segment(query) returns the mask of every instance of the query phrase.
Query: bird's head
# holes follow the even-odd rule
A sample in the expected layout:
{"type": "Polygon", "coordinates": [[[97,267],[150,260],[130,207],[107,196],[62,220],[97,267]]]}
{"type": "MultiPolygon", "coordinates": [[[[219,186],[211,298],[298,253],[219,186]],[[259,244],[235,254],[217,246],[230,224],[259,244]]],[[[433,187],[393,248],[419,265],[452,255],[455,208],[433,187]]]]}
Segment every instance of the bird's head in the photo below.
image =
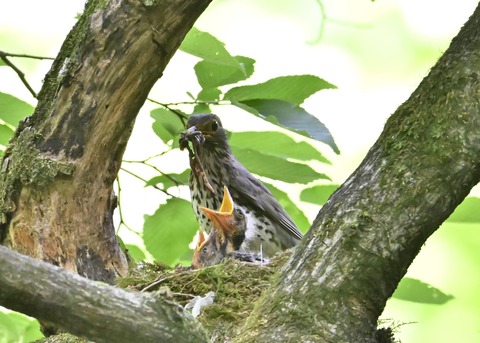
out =
{"type": "Polygon", "coordinates": [[[224,195],[220,209],[216,211],[203,207],[200,208],[212,222],[214,229],[217,233],[220,242],[227,241],[231,241],[234,236],[244,235],[246,227],[246,221],[245,216],[239,208],[236,208],[228,188],[224,186],[224,195]]]}
{"type": "Polygon", "coordinates": [[[204,144],[220,145],[224,146],[228,145],[226,133],[223,127],[220,119],[217,115],[213,114],[197,114],[191,116],[188,121],[186,125],[186,131],[182,135],[185,139],[192,140],[193,138],[200,139],[204,140],[204,144]],[[203,138],[198,138],[200,133],[203,138]]]}
{"type": "Polygon", "coordinates": [[[192,268],[197,269],[208,266],[218,264],[222,260],[225,255],[219,250],[217,241],[215,236],[212,231],[208,237],[205,237],[204,231],[200,231],[199,241],[198,242],[192,258],[192,268]]]}

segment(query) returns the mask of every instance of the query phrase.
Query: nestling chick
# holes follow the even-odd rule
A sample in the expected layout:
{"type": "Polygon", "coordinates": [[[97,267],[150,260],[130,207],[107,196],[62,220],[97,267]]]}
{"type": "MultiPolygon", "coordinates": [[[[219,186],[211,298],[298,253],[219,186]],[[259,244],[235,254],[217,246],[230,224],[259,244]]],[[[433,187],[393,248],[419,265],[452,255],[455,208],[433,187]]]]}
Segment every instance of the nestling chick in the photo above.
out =
{"type": "Polygon", "coordinates": [[[192,260],[192,267],[196,269],[217,264],[221,262],[226,256],[239,249],[245,238],[246,220],[244,215],[241,209],[235,207],[227,187],[224,187],[224,195],[220,209],[216,211],[203,207],[200,208],[212,222],[213,227],[206,239],[203,231],[200,231],[200,239],[195,250],[192,260]]]}

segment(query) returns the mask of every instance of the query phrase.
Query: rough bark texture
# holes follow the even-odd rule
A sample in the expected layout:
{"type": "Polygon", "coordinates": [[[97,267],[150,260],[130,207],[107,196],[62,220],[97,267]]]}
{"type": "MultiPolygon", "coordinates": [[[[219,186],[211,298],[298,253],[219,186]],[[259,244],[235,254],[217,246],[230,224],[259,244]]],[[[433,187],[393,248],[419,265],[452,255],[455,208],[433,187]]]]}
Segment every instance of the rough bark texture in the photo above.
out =
{"type": "Polygon", "coordinates": [[[116,240],[111,216],[116,203],[112,188],[136,116],[153,85],[161,75],[168,62],[197,18],[211,0],[152,1],[116,0],[108,1],[92,0],[87,3],[85,12],[67,38],[44,83],[35,113],[20,126],[4,157],[0,182],[0,238],[4,244],[20,252],[65,268],[86,277],[111,283],[116,275],[126,274],[127,269],[126,259],[116,240]]]}
{"type": "Polygon", "coordinates": [[[480,8],[475,12],[437,64],[412,95],[387,122],[384,131],[357,170],[329,200],[319,213],[312,227],[275,283],[260,301],[237,340],[239,342],[374,342],[378,341],[377,320],[387,300],[426,240],[453,211],[480,179],[480,8]]]}
{"type": "Polygon", "coordinates": [[[58,267],[21,255],[0,245],[0,264],[2,268],[0,275],[0,305],[35,317],[43,321],[54,323],[62,329],[98,343],[151,342],[208,342],[208,338],[198,322],[179,305],[154,294],[130,292],[114,287],[91,281],[58,267]],[[33,285],[31,279],[36,280],[33,285]]]}

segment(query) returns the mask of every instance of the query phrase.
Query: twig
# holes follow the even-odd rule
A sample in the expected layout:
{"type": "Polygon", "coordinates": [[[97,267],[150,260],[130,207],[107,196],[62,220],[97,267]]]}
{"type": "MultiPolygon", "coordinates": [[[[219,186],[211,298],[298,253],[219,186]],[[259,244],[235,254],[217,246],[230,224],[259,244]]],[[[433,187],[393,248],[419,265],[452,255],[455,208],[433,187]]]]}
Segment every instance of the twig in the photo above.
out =
{"type": "Polygon", "coordinates": [[[177,276],[186,274],[191,273],[196,271],[192,270],[188,270],[178,273],[172,274],[172,275],[160,278],[152,282],[152,283],[140,290],[140,292],[144,292],[160,284],[165,281],[173,278],[177,276]]]}
{"type": "Polygon", "coordinates": [[[186,293],[172,292],[171,294],[174,296],[181,296],[185,297],[194,298],[195,296],[196,295],[186,293]]]}
{"type": "Polygon", "coordinates": [[[156,166],[152,164],[148,163],[149,160],[164,154],[162,153],[157,155],[146,158],[148,159],[142,160],[124,160],[121,162],[130,163],[142,164],[149,167],[153,169],[160,174],[164,176],[174,183],[177,187],[183,185],[185,185],[174,178],[167,173],[163,172],[156,166]]]}
{"type": "Polygon", "coordinates": [[[119,176],[118,174],[116,179],[118,188],[117,200],[119,213],[120,221],[116,234],[118,235],[119,230],[122,225],[131,232],[136,234],[140,237],[140,234],[129,226],[124,219],[121,203],[121,185],[119,176]]]}
{"type": "Polygon", "coordinates": [[[56,58],[51,57],[39,56],[24,54],[17,54],[9,53],[2,51],[0,51],[0,55],[2,56],[11,57],[25,58],[43,60],[53,60],[56,58]]]}
{"type": "Polygon", "coordinates": [[[324,32],[325,24],[325,23],[327,19],[326,12],[323,4],[321,0],[316,0],[316,2],[319,8],[320,12],[319,28],[318,30],[317,37],[312,41],[307,42],[307,43],[312,44],[317,44],[322,40],[324,32]]]}
{"type": "Polygon", "coordinates": [[[227,100],[223,101],[217,100],[207,101],[199,100],[189,101],[185,101],[169,103],[161,103],[149,98],[150,101],[165,107],[168,108],[170,107],[168,106],[188,105],[195,105],[199,104],[212,105],[227,105],[231,104],[231,102],[227,100]]]}
{"type": "Polygon", "coordinates": [[[149,98],[146,99],[149,100],[149,101],[159,105],[167,109],[177,115],[183,125],[185,125],[188,118],[185,114],[171,107],[173,106],[184,105],[195,105],[199,104],[212,105],[231,105],[231,101],[222,101],[218,100],[214,101],[203,101],[201,100],[187,101],[168,103],[162,103],[153,99],[149,98]]]}
{"type": "MultiPolygon", "coordinates": [[[[136,174],[122,167],[121,170],[142,181],[146,183],[148,182],[147,180],[136,174]]],[[[175,196],[171,194],[167,191],[158,187],[159,186],[153,185],[151,186],[169,196],[173,198],[175,198],[175,196]]]]}
{"type": "MultiPolygon", "coordinates": [[[[177,110],[170,107],[169,108],[169,104],[165,104],[157,101],[150,98],[147,98],[147,100],[163,107],[167,109],[176,115],[182,123],[184,126],[186,123],[186,121],[188,118],[185,114],[177,110]]],[[[194,102],[191,103],[194,104],[194,102]]]]}
{"type": "Polygon", "coordinates": [[[32,95],[34,98],[38,98],[36,93],[25,78],[25,74],[17,67],[6,57],[9,56],[9,55],[1,51],[0,52],[0,59],[7,65],[14,70],[22,82],[32,95]]]}
{"type": "Polygon", "coordinates": [[[163,156],[163,155],[172,150],[174,150],[171,148],[167,150],[152,156],[150,156],[146,158],[143,160],[122,160],[122,162],[131,163],[141,163],[143,164],[148,161],[157,157],[163,156]]]}

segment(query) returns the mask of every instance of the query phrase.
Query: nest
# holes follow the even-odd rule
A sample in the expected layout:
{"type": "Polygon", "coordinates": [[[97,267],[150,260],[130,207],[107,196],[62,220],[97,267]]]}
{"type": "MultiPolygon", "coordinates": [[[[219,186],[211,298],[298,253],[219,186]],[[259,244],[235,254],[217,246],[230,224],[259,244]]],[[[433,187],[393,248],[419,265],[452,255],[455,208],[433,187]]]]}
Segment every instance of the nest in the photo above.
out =
{"type": "Polygon", "coordinates": [[[261,295],[274,281],[274,275],[290,256],[288,251],[275,256],[268,265],[261,265],[243,262],[235,259],[226,259],[221,264],[196,270],[184,267],[170,268],[162,265],[140,262],[131,272],[129,276],[117,280],[117,286],[135,291],[154,292],[160,296],[166,297],[184,306],[196,296],[203,296],[212,290],[215,294],[214,303],[201,309],[198,319],[210,335],[212,342],[225,342],[234,337],[237,329],[241,327],[252,311],[256,301],[261,295]]]}

